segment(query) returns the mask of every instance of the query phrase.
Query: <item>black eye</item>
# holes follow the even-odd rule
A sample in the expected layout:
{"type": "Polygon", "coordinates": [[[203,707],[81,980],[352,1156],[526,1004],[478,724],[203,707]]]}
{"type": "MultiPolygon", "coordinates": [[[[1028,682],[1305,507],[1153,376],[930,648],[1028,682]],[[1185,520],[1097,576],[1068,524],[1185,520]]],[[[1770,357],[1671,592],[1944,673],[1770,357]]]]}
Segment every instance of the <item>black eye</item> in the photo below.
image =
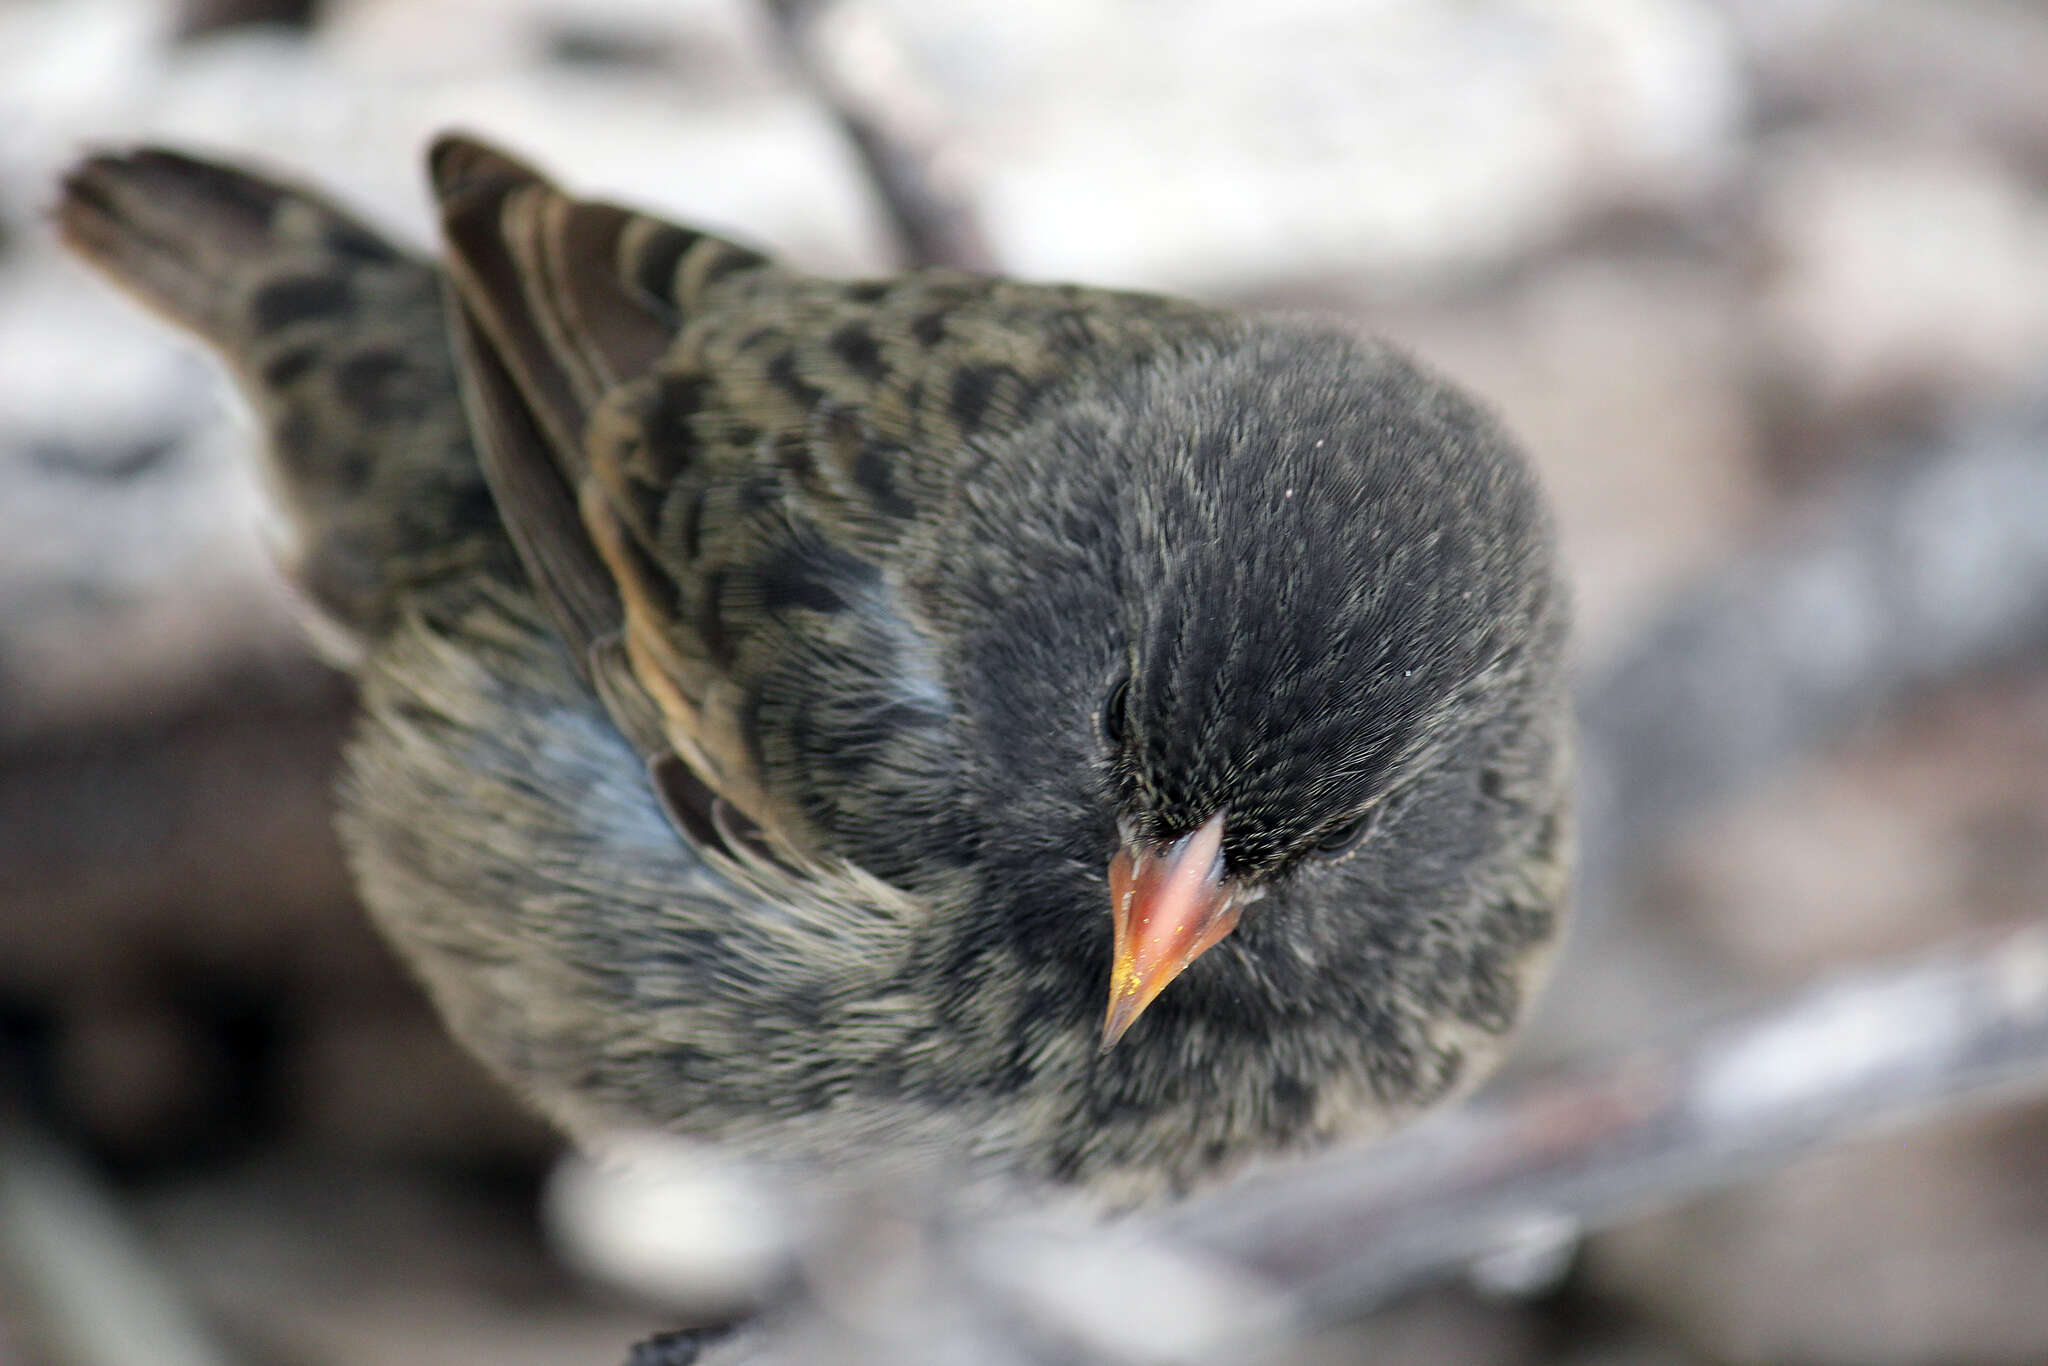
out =
{"type": "Polygon", "coordinates": [[[1313,848],[1318,857],[1333,858],[1349,852],[1361,842],[1372,827],[1378,808],[1376,804],[1351,819],[1328,829],[1314,844],[1313,848]]]}
{"type": "Polygon", "coordinates": [[[1113,746],[1121,745],[1127,733],[1128,724],[1127,709],[1130,680],[1126,675],[1113,686],[1104,705],[1101,721],[1103,735],[1113,746]]]}

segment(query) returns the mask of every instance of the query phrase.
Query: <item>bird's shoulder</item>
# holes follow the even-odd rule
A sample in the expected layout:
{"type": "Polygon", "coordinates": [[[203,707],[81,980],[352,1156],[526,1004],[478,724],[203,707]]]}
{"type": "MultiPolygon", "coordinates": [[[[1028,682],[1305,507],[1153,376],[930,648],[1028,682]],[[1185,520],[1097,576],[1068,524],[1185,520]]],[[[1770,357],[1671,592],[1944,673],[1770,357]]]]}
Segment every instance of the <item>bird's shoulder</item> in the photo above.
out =
{"type": "MultiPolygon", "coordinates": [[[[829,281],[768,265],[734,273],[691,297],[673,341],[646,373],[613,389],[594,411],[585,448],[632,552],[616,574],[662,665],[638,670],[686,677],[684,692],[725,699],[732,726],[696,729],[742,737],[766,809],[784,830],[851,851],[886,870],[902,803],[889,795],[892,783],[947,769],[951,708],[929,564],[960,494],[984,461],[1036,458],[1011,438],[1045,404],[1105,371],[1229,325],[1223,313],[1158,297],[932,270],[876,280],[829,281]]],[[[906,868],[936,851],[904,851],[906,868]]]]}
{"type": "MultiPolygon", "coordinates": [[[[988,459],[1030,460],[1029,444],[1008,439],[1032,410],[1068,385],[1224,324],[1220,313],[1164,299],[934,271],[860,282],[813,279],[713,234],[563,191],[511,157],[467,138],[440,141],[430,163],[440,200],[464,392],[493,494],[533,586],[586,679],[645,757],[686,834],[706,847],[732,844],[715,829],[729,812],[801,857],[852,858],[881,875],[918,873],[932,863],[895,835],[904,808],[931,805],[926,779],[953,769],[954,713],[940,640],[906,567],[925,563],[950,519],[950,496],[988,459]]],[[[965,847],[966,839],[935,833],[933,854],[965,847]]]]}
{"type": "Polygon", "coordinates": [[[645,527],[666,528],[655,553],[677,573],[705,571],[729,556],[747,559],[764,527],[780,530],[790,516],[837,544],[884,560],[916,527],[941,517],[958,482],[1049,399],[1077,384],[1232,325],[1221,311],[1154,295],[927,270],[883,279],[831,280],[766,266],[732,274],[687,302],[676,338],[648,373],[616,389],[593,420],[608,439],[589,443],[595,462],[613,461],[607,486],[625,495],[645,527]]]}

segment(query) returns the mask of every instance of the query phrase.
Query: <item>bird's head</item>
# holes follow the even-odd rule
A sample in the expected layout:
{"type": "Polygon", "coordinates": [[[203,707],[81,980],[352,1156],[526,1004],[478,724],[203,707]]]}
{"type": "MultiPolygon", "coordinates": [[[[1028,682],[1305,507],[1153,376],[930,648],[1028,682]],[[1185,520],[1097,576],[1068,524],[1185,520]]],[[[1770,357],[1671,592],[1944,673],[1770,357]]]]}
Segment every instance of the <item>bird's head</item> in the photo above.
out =
{"type": "Polygon", "coordinates": [[[1054,822],[1055,804],[1022,807],[1043,785],[1091,812],[1099,879],[1106,868],[1114,946],[1102,1040],[1113,1045],[1184,971],[1275,907],[1332,907],[1363,920],[1395,897],[1380,841],[1394,811],[1411,845],[1395,863],[1434,868],[1452,882],[1481,798],[1479,771],[1556,701],[1563,614],[1544,510],[1528,470],[1489,418],[1455,392],[1390,351],[1333,332],[1280,325],[1143,364],[1047,417],[1029,439],[1054,453],[1034,461],[1025,486],[987,488],[983,542],[1006,568],[989,626],[1005,656],[992,670],[1012,760],[999,774],[1021,802],[1010,829],[1054,822]]]}

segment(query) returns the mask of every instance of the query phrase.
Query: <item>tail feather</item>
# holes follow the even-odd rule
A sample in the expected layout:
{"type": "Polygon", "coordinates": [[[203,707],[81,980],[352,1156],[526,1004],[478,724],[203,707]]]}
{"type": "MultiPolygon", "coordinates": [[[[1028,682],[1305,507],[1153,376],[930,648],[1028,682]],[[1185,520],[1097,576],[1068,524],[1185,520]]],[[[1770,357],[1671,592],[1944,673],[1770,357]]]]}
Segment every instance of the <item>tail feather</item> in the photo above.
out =
{"type": "Polygon", "coordinates": [[[65,179],[56,219],[66,245],[176,324],[217,342],[234,343],[237,320],[231,310],[239,288],[263,262],[290,256],[318,263],[329,259],[385,266],[400,264],[402,255],[368,228],[316,197],[234,168],[162,149],[143,149],[127,155],[96,155],[77,166],[65,179]]]}
{"type": "Polygon", "coordinates": [[[404,591],[480,557],[509,553],[468,438],[447,339],[438,273],[316,194],[239,169],[158,148],[88,158],[67,176],[56,214],[59,231],[72,250],[169,321],[198,335],[225,359],[270,434],[272,484],[299,532],[293,573],[314,602],[349,635],[359,638],[381,631],[404,591]]]}

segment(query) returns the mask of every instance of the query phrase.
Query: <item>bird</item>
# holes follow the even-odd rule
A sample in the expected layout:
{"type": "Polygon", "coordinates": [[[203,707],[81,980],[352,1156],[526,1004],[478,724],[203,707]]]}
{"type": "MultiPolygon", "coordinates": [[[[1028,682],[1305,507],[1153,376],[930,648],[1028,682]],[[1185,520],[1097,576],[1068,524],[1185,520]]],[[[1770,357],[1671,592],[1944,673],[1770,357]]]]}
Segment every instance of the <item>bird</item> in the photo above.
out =
{"type": "Polygon", "coordinates": [[[421,255],[294,181],[160,147],[91,155],[67,175],[54,216],[73,252],[222,357],[267,434],[267,475],[292,529],[284,566],[357,684],[358,708],[338,785],[337,826],[364,903],[466,1048],[579,1142],[648,1129],[702,1139],[760,1161],[847,1170],[880,1153],[1134,1208],[1187,1195],[1257,1162],[1379,1133],[1451,1101],[1493,1067],[1549,971],[1570,907],[1574,765],[1564,686],[1570,610],[1548,503],[1527,458],[1487,409],[1392,346],[1341,324],[1123,291],[924,268],[880,278],[823,279],[728,238],[574,193],[474,136],[443,134],[427,156],[443,249],[421,255]]]}

